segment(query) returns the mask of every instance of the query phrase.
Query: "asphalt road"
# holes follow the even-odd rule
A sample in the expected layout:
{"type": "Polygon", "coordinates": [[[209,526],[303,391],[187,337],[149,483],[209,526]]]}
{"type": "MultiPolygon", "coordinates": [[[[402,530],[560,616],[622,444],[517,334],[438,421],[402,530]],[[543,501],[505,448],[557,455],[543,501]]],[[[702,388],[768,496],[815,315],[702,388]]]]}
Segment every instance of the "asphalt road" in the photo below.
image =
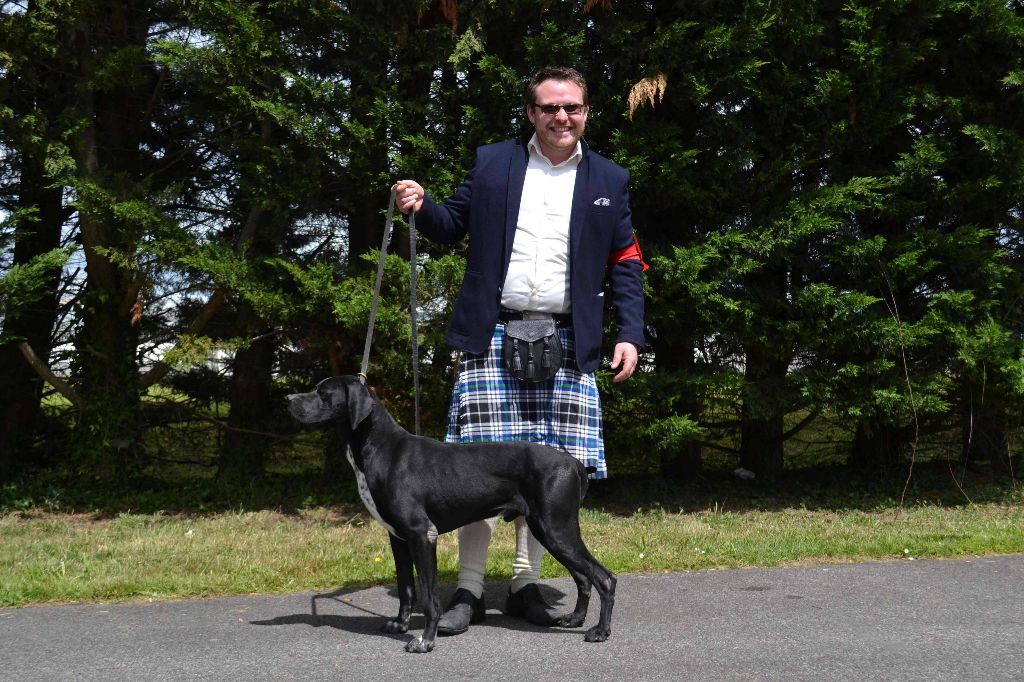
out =
{"type": "MultiPolygon", "coordinates": [[[[0,610],[0,680],[47,680],[614,680],[1024,680],[1024,555],[961,560],[911,561],[773,569],[749,569],[677,574],[620,576],[611,640],[600,644],[584,644],[581,631],[545,630],[501,615],[506,584],[488,586],[489,618],[458,637],[440,638],[433,654],[405,654],[403,644],[411,635],[393,636],[378,632],[383,618],[398,609],[393,589],[373,588],[317,599],[315,616],[310,595],[252,596],[172,602],[50,606],[0,610]]],[[[571,606],[575,591],[568,579],[545,582],[545,595],[571,606]]],[[[596,598],[586,626],[597,621],[596,598]]],[[[444,584],[441,595],[446,600],[454,586],[444,584]]]]}

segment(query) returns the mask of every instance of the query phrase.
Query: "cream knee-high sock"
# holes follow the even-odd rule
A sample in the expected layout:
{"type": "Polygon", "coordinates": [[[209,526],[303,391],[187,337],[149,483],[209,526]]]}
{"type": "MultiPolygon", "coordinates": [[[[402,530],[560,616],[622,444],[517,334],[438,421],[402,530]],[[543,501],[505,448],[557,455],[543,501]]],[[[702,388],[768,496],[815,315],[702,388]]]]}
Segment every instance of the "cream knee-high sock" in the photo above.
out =
{"type": "Polygon", "coordinates": [[[467,590],[479,599],[483,592],[485,569],[487,552],[490,540],[499,517],[492,518],[470,524],[459,529],[458,549],[459,553],[459,578],[457,587],[467,590]]]}
{"type": "Polygon", "coordinates": [[[514,593],[531,583],[536,583],[539,579],[542,558],[544,549],[540,542],[534,537],[523,517],[515,518],[516,539],[516,554],[513,564],[513,575],[510,587],[510,591],[514,593]]]}

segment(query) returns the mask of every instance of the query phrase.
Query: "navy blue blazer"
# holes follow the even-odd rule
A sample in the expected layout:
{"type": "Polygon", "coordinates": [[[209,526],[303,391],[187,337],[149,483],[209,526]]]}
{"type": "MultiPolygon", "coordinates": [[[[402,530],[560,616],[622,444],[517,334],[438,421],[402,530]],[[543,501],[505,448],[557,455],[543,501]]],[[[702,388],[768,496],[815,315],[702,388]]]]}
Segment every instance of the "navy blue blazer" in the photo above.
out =
{"type": "MultiPolygon", "coordinates": [[[[510,140],[477,148],[476,160],[466,179],[451,198],[439,205],[427,194],[416,217],[417,226],[430,240],[453,244],[469,234],[467,268],[450,323],[447,339],[454,348],[480,354],[486,351],[498,320],[502,288],[508,271],[528,160],[527,140],[510,140]]],[[[635,246],[628,192],[628,171],[591,150],[583,143],[583,155],[577,169],[570,222],[569,254],[571,312],[579,370],[593,373],[599,365],[605,297],[602,289],[606,272],[609,277],[611,297],[618,329],[616,341],[631,342],[641,349],[644,345],[643,318],[643,263],[635,246]]]]}

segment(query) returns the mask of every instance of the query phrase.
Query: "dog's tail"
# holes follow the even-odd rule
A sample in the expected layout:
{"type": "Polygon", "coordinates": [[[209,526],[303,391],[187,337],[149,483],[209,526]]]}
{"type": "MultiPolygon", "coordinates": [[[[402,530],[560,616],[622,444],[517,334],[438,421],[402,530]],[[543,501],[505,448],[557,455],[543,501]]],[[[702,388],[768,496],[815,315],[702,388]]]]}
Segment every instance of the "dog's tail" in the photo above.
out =
{"type": "Polygon", "coordinates": [[[589,475],[596,473],[597,468],[593,466],[585,466],[581,465],[584,470],[580,477],[580,500],[582,501],[585,497],[588,489],[589,475]]]}

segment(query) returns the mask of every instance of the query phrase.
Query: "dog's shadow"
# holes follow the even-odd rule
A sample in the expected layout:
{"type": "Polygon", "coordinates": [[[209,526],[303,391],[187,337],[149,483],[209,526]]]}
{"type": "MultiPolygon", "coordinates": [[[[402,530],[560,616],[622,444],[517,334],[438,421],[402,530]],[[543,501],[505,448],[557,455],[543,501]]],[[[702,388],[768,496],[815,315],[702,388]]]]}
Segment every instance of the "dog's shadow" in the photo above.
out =
{"type": "MultiPolygon", "coordinates": [[[[365,588],[343,588],[331,592],[312,595],[311,599],[310,612],[275,617],[271,619],[250,621],[251,625],[267,626],[304,625],[315,627],[329,627],[355,634],[381,636],[403,641],[409,638],[409,633],[387,633],[382,630],[385,621],[394,617],[397,612],[398,597],[396,588],[390,588],[387,594],[395,599],[394,612],[384,614],[361,606],[348,596],[360,592],[365,588]],[[339,614],[322,614],[317,603],[322,600],[330,600],[331,604],[340,605],[346,608],[346,612],[339,614]]],[[[546,631],[567,633],[575,633],[575,630],[561,630],[534,625],[520,618],[510,617],[502,613],[508,591],[508,582],[486,584],[484,596],[488,606],[487,619],[479,626],[496,626],[519,631],[546,631]]],[[[553,605],[553,613],[565,613],[572,609],[572,605],[563,604],[566,593],[547,585],[537,585],[547,602],[553,605]]],[[[421,630],[425,624],[422,609],[417,605],[412,616],[409,631],[421,630]]],[[[446,603],[456,589],[452,587],[439,590],[442,606],[446,603]]]]}

